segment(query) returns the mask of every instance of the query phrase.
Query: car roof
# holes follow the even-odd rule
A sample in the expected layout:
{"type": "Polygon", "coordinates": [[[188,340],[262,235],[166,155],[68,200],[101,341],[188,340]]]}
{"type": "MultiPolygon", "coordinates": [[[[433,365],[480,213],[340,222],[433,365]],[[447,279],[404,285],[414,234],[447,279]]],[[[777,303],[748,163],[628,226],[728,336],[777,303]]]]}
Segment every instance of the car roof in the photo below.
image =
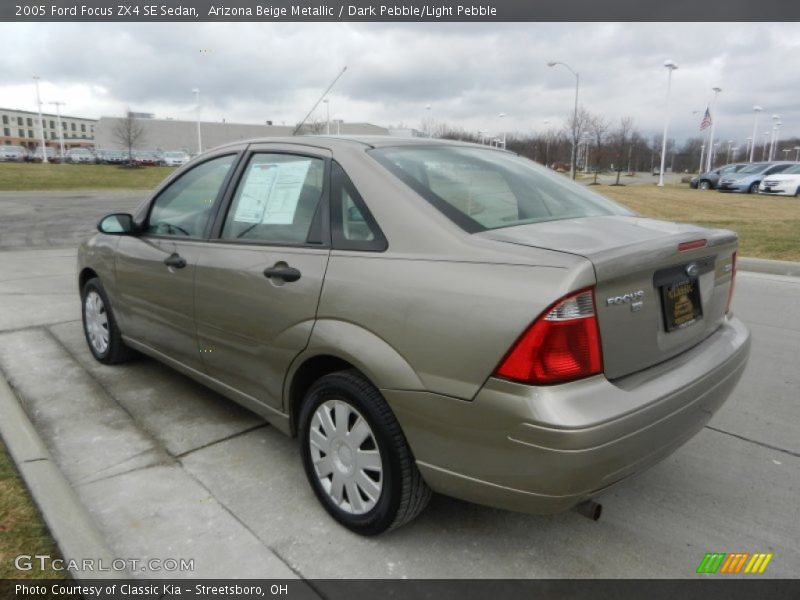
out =
{"type": "Polygon", "coordinates": [[[485,145],[462,141],[431,138],[410,137],[410,138],[385,135],[329,135],[305,135],[301,136],[289,136],[257,138],[230,143],[219,147],[224,147],[245,144],[273,143],[280,144],[293,144],[316,147],[332,150],[339,148],[359,145],[370,148],[409,146],[472,147],[504,152],[504,150],[485,145]]]}

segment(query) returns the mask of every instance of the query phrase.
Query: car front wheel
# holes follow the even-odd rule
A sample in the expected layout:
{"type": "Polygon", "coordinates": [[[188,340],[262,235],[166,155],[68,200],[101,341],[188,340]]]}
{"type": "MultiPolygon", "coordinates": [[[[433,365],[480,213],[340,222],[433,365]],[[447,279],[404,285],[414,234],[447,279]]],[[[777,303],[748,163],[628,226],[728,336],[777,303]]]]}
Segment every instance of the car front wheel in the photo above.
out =
{"type": "Polygon", "coordinates": [[[321,378],[311,386],[304,400],[299,418],[301,451],[306,475],[317,497],[331,516],[347,528],[361,535],[375,535],[410,521],[424,509],[432,493],[419,473],[399,424],[378,389],[354,369],[330,374],[321,378]]]}
{"type": "Polygon", "coordinates": [[[124,344],[105,291],[99,279],[91,278],[84,286],[82,292],[82,318],[84,332],[89,348],[96,360],[105,364],[114,364],[123,362],[133,357],[135,352],[124,344]]]}
{"type": "Polygon", "coordinates": [[[758,193],[759,187],[759,182],[753,182],[755,183],[751,184],[747,192],[751,194],[758,193]]]}
{"type": "Polygon", "coordinates": [[[711,185],[709,181],[703,180],[698,185],[699,189],[704,190],[709,190],[711,189],[711,185]]]}

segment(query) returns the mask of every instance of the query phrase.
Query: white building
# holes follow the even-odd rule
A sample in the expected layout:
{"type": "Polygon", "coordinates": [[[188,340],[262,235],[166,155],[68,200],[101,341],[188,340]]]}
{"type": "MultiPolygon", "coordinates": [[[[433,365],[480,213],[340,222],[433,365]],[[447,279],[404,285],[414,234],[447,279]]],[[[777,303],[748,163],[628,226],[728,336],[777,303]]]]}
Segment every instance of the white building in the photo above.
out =
{"type": "MultiPolygon", "coordinates": [[[[39,127],[39,114],[35,112],[4,108],[0,109],[0,145],[15,145],[33,149],[39,146],[41,142],[41,133],[39,127]]],[[[76,147],[93,147],[97,120],[70,116],[62,114],[61,119],[65,149],[76,147]]],[[[48,147],[59,148],[59,141],[58,118],[56,114],[43,113],[44,131],[45,142],[48,147]]]]}

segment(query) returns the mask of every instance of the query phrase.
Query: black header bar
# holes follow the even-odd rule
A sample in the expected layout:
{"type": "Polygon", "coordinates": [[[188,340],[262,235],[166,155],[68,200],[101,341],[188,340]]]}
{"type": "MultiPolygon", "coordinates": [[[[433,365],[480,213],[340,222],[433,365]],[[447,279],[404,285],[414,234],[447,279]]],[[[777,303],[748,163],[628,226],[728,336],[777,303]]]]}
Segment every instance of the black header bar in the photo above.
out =
{"type": "Polygon", "coordinates": [[[602,22],[773,22],[800,21],[800,3],[796,0],[641,0],[473,0],[398,0],[394,1],[358,0],[43,0],[4,0],[0,5],[0,21],[21,22],[165,22],[282,22],[602,22]]]}

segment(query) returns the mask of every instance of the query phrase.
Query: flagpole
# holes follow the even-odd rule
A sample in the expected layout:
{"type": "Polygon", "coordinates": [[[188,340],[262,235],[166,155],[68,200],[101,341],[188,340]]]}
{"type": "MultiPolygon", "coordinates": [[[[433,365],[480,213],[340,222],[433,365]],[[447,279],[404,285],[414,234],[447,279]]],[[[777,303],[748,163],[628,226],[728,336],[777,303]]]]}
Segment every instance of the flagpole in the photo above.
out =
{"type": "Polygon", "coordinates": [[[711,111],[711,127],[709,139],[707,158],[707,167],[706,172],[711,171],[712,167],[712,162],[714,151],[713,143],[716,123],[716,105],[718,93],[723,90],[717,86],[713,88],[714,93],[711,111]]]}

